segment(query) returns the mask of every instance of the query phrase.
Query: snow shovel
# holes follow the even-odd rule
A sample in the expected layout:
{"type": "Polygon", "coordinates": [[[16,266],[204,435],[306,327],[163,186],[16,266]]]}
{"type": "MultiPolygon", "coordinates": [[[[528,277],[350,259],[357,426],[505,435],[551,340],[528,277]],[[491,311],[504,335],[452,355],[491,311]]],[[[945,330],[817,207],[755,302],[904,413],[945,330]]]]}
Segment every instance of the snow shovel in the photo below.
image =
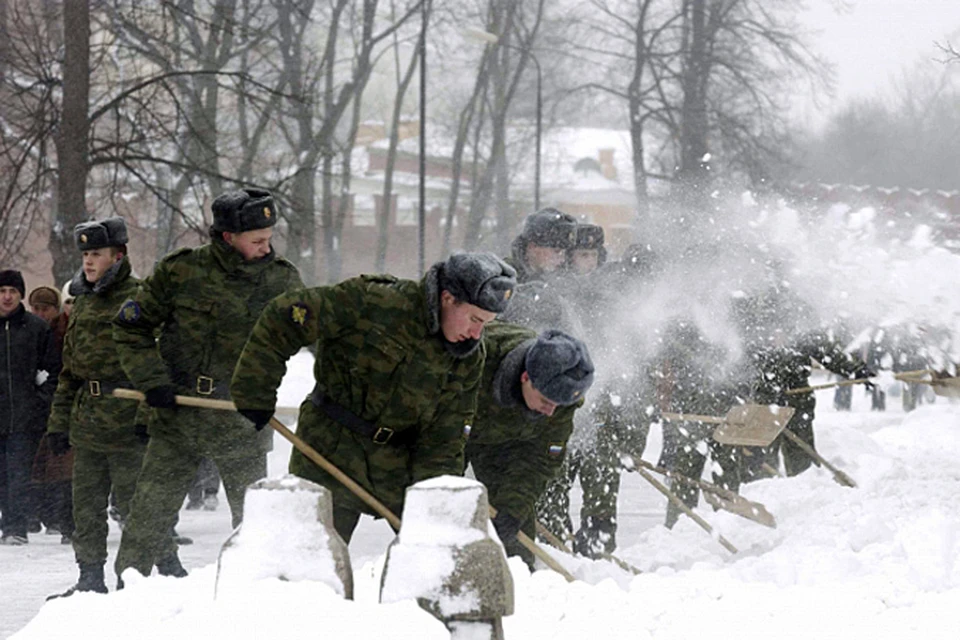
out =
{"type": "Polygon", "coordinates": [[[960,398],[960,377],[952,377],[945,373],[928,369],[923,370],[904,372],[894,375],[895,379],[912,384],[924,384],[932,387],[935,394],[943,397],[960,398]]]}
{"type": "Polygon", "coordinates": [[[869,378],[858,378],[856,379],[849,379],[814,385],[786,390],[784,393],[788,395],[794,395],[833,387],[872,383],[869,378]]]}
{"type": "MultiPolygon", "coordinates": [[[[270,426],[313,462],[340,482],[388,522],[394,530],[399,530],[402,521],[391,510],[332,463],[325,458],[274,417],[269,422],[270,426]]],[[[550,568],[559,573],[569,582],[576,580],[573,576],[522,532],[518,532],[517,540],[550,568]]],[[[236,411],[236,405],[230,401],[176,395],[176,401],[178,405],[231,411],[236,411]]],[[[143,401],[146,397],[142,392],[126,389],[114,389],[113,396],[131,400],[143,401]]],[[[495,515],[495,510],[491,507],[491,515],[495,515]]]]}
{"type": "Polygon", "coordinates": [[[639,466],[685,484],[695,486],[701,489],[705,500],[712,506],[722,509],[771,528],[776,528],[776,521],[773,515],[769,513],[763,504],[751,501],[736,493],[712,483],[686,476],[652,464],[642,459],[627,456],[626,459],[635,467],[639,466]]]}
{"type": "Polygon", "coordinates": [[[785,427],[794,412],[794,408],[762,405],[741,405],[731,409],[726,417],[696,416],[689,414],[664,414],[664,418],[671,419],[671,416],[680,416],[676,419],[690,420],[721,425],[715,431],[713,436],[715,440],[723,444],[765,447],[772,443],[776,436],[781,433],[793,442],[813,459],[831,471],[836,481],[841,485],[853,488],[857,486],[855,481],[848,475],[834,466],[794,433],[785,427]],[[763,416],[766,410],[768,417],[752,422],[748,419],[752,416],[763,416]]]}
{"type": "Polygon", "coordinates": [[[764,447],[769,445],[784,429],[794,413],[794,409],[789,407],[746,404],[736,406],[730,409],[725,417],[720,417],[681,413],[663,413],[662,418],[669,420],[700,422],[718,425],[713,434],[713,439],[721,444],[764,447]]]}

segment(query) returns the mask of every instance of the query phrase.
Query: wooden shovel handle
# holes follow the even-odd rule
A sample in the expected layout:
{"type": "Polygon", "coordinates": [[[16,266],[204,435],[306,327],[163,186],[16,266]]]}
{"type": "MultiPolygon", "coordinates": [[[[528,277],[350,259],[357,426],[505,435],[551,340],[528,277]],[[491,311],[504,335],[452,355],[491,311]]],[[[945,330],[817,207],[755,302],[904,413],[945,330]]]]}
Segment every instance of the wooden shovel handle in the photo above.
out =
{"type": "Polygon", "coordinates": [[[782,433],[811,457],[819,462],[829,469],[833,474],[837,482],[842,485],[853,488],[857,487],[856,482],[848,475],[833,465],[818,453],[807,443],[798,436],[788,429],[784,429],[782,433]]]}
{"type": "MultiPolygon", "coordinates": [[[[377,513],[386,519],[395,529],[399,529],[401,521],[394,513],[371,494],[345,474],[275,418],[271,417],[269,425],[309,459],[340,482],[361,499],[377,513]]],[[[236,406],[232,401],[178,395],[174,397],[178,405],[219,410],[236,411],[236,406]]],[[[117,389],[112,393],[116,397],[133,400],[145,400],[144,394],[138,391],[126,389],[117,389]]]]}
{"type": "Polygon", "coordinates": [[[855,379],[850,379],[815,385],[790,389],[783,392],[787,395],[793,395],[823,389],[841,386],[846,386],[858,384],[864,384],[872,381],[868,378],[859,378],[855,379]]]}
{"type": "Polygon", "coordinates": [[[724,417],[710,416],[696,414],[680,413],[672,413],[669,412],[661,414],[661,417],[666,420],[673,421],[680,421],[699,422],[711,424],[723,424],[727,421],[724,417]]]}
{"type": "MultiPolygon", "coordinates": [[[[572,582],[576,579],[565,568],[524,533],[518,530],[517,536],[517,540],[535,556],[546,564],[550,568],[563,576],[568,582],[572,582]]],[[[491,505],[489,508],[490,519],[496,518],[497,510],[491,505]]]]}
{"type": "MultiPolygon", "coordinates": [[[[197,408],[205,408],[229,411],[236,411],[236,405],[231,401],[189,396],[178,395],[175,396],[177,404],[184,406],[189,406],[197,408]]],[[[113,391],[113,396],[123,399],[142,401],[145,399],[145,395],[141,392],[131,389],[118,388],[113,391]]],[[[299,416],[299,408],[295,407],[282,407],[275,407],[275,415],[294,417],[299,416]]]]}
{"type": "MultiPolygon", "coordinates": [[[[678,496],[648,473],[643,467],[637,466],[636,470],[639,474],[672,502],[676,506],[692,519],[712,537],[714,533],[713,527],[702,518],[690,509],[678,496]]],[[[717,533],[717,539],[720,544],[730,552],[734,554],[738,553],[738,549],[722,535],[717,533]]]]}

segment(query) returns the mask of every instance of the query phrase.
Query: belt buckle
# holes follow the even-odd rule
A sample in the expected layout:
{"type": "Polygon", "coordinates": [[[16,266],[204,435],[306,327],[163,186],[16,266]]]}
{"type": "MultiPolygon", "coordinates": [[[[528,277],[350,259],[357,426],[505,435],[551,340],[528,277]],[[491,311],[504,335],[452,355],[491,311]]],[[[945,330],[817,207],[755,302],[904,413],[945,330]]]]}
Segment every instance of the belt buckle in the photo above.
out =
{"type": "Polygon", "coordinates": [[[96,380],[88,380],[90,394],[94,397],[99,397],[102,395],[101,390],[101,386],[100,381],[96,380]]]}
{"type": "Polygon", "coordinates": [[[375,444],[382,445],[388,443],[394,433],[393,429],[385,427],[378,427],[376,432],[372,435],[372,440],[375,444]]]}
{"type": "Polygon", "coordinates": [[[196,393],[206,396],[212,394],[214,390],[214,379],[210,377],[201,375],[197,377],[196,393]]]}

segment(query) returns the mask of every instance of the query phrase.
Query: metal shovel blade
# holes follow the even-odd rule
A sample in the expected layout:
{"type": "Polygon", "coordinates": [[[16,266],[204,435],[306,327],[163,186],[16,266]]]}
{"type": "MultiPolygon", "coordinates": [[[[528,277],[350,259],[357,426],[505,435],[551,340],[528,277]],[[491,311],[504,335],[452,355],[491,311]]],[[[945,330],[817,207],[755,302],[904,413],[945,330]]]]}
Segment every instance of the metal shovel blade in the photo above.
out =
{"type": "Polygon", "coordinates": [[[763,405],[747,404],[733,407],[726,416],[723,423],[716,428],[713,434],[713,439],[721,444],[765,447],[772,443],[785,427],[792,417],[795,411],[792,407],[788,407],[773,405],[763,405]]]}

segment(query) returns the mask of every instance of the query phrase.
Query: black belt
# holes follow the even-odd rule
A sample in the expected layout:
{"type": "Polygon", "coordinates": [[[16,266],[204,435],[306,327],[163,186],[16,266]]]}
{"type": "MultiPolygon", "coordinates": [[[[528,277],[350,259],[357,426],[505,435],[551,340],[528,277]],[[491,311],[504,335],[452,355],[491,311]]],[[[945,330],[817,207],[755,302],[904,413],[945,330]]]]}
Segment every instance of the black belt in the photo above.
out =
{"type": "Polygon", "coordinates": [[[126,381],[119,382],[115,381],[91,380],[87,380],[86,384],[89,394],[94,397],[110,396],[115,389],[133,389],[132,384],[126,381]]]}
{"type": "Polygon", "coordinates": [[[181,386],[186,388],[190,393],[198,396],[205,397],[228,400],[230,399],[229,388],[229,382],[224,382],[219,385],[213,377],[202,375],[181,374],[174,376],[176,382],[181,386]]]}
{"type": "Polygon", "coordinates": [[[415,438],[417,429],[411,428],[398,432],[391,428],[378,426],[373,422],[364,419],[329,398],[316,386],[310,396],[312,404],[337,423],[364,437],[371,439],[373,443],[380,445],[390,444],[398,447],[409,446],[415,438]]]}

